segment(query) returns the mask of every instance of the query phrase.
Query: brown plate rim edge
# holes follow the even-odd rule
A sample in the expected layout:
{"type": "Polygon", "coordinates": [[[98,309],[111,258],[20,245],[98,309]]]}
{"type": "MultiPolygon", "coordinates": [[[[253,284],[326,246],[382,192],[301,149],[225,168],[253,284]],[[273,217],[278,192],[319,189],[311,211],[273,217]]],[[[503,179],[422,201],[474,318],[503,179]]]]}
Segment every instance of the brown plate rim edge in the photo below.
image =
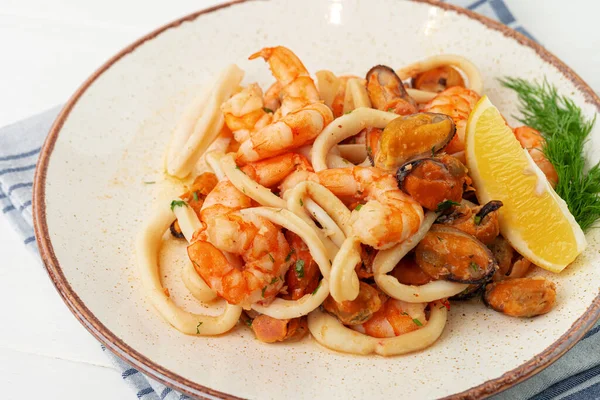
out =
{"type": "MultiPolygon", "coordinates": [[[[235,0],[189,14],[155,30],[126,47],[110,59],[92,74],[74,93],[60,112],[50,130],[39,157],[34,180],[33,195],[33,206],[34,228],[40,254],[52,281],[63,300],[74,315],[92,335],[123,360],[160,382],[190,396],[212,395],[227,399],[240,399],[238,397],[209,388],[184,378],[152,361],[126,344],[100,322],[81,300],[71,287],[63,273],[50,241],[45,211],[45,188],[47,168],[54,146],[64,122],[79,99],[91,84],[117,61],[147,41],[152,39],[168,29],[174,28],[187,21],[191,21],[204,14],[253,0],[235,0]]],[[[490,380],[462,392],[451,395],[445,399],[478,398],[501,392],[530,377],[547,367],[578,342],[600,317],[600,294],[582,316],[573,323],[569,330],[550,346],[527,362],[495,379],[490,380]]],[[[583,93],[586,100],[600,110],[600,99],[588,85],[573,71],[555,56],[534,41],[500,23],[460,7],[434,0],[411,0],[452,11],[478,21],[488,27],[514,39],[520,44],[532,48],[542,59],[555,67],[583,93]]]]}

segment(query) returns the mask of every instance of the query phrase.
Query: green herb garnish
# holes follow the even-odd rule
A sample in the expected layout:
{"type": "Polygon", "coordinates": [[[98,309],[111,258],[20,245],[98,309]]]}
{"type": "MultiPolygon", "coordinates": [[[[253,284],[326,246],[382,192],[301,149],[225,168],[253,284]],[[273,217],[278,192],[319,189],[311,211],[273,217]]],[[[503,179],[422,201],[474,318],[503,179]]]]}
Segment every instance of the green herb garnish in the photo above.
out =
{"type": "Polygon", "coordinates": [[[273,110],[269,108],[265,107],[263,107],[263,111],[267,112],[265,113],[271,113],[272,115],[273,111],[273,110]]]}
{"type": "Polygon", "coordinates": [[[181,207],[185,206],[186,207],[188,206],[186,202],[182,200],[173,200],[170,205],[171,212],[172,211],[174,211],[174,208],[177,207],[181,207]]]}
{"type": "Polygon", "coordinates": [[[475,271],[475,272],[479,271],[480,268],[479,265],[474,262],[470,262],[469,267],[475,271]]]}
{"type": "Polygon", "coordinates": [[[299,199],[299,202],[300,206],[304,206],[303,200],[301,199],[299,199]]]}
{"type": "Polygon", "coordinates": [[[315,289],[312,293],[312,295],[315,295],[319,289],[321,285],[322,281],[319,281],[319,283],[315,289]]]}
{"type": "Polygon", "coordinates": [[[274,264],[275,261],[272,255],[270,254],[272,253],[268,253],[268,255],[272,263],[273,262],[274,264]]]}
{"type": "Polygon", "coordinates": [[[292,254],[296,251],[293,249],[291,249],[289,253],[287,255],[285,259],[285,262],[289,262],[291,258],[292,254]]]}
{"type": "Polygon", "coordinates": [[[247,319],[246,318],[245,323],[248,327],[252,327],[253,319],[247,319]]]}
{"type": "Polygon", "coordinates": [[[197,332],[195,333],[200,334],[199,328],[203,323],[204,322],[199,322],[196,328],[197,332]]]}
{"type": "Polygon", "coordinates": [[[413,319],[413,322],[418,326],[423,326],[423,325],[420,321],[419,319],[413,319]]]}
{"type": "Polygon", "coordinates": [[[388,112],[392,112],[395,110],[393,109],[395,108],[391,107],[387,109],[388,112]]]}
{"type": "Polygon", "coordinates": [[[349,110],[351,111],[348,111],[344,113],[345,115],[349,114],[354,110],[349,110]]]}
{"type": "Polygon", "coordinates": [[[451,207],[460,205],[461,204],[451,200],[446,200],[441,202],[437,205],[436,212],[442,212],[447,210],[451,207]]]}
{"type": "Polygon", "coordinates": [[[474,222],[477,226],[478,225],[481,223],[482,218],[480,216],[476,215],[474,217],[474,222]]]}
{"type": "Polygon", "coordinates": [[[198,194],[197,191],[194,191],[193,193],[193,197],[194,201],[198,202],[199,200],[198,194]]]}
{"type": "Polygon", "coordinates": [[[585,118],[581,109],[572,100],[565,96],[559,95],[557,89],[546,80],[541,83],[537,81],[531,82],[518,78],[504,78],[499,81],[502,85],[515,91],[519,99],[519,108],[523,116],[517,119],[524,124],[540,131],[546,143],[542,150],[544,154],[553,165],[558,175],[558,182],[555,190],[560,197],[565,200],[570,211],[584,232],[592,227],[600,215],[600,163],[594,165],[586,171],[584,155],[584,147],[588,141],[588,137],[594,125],[596,118],[590,119],[585,118]]]}
{"type": "Polygon", "coordinates": [[[304,268],[305,262],[302,260],[297,260],[295,266],[295,270],[298,277],[299,278],[303,278],[304,276],[304,268]]]}
{"type": "Polygon", "coordinates": [[[435,146],[436,145],[432,146],[431,151],[432,158],[434,155],[435,157],[435,146]]]}
{"type": "Polygon", "coordinates": [[[264,299],[265,295],[265,292],[267,288],[266,286],[262,288],[261,293],[261,294],[264,299]]]}
{"type": "Polygon", "coordinates": [[[359,211],[361,209],[363,205],[362,204],[358,204],[355,208],[356,211],[359,211]]]}
{"type": "Polygon", "coordinates": [[[271,285],[277,282],[279,278],[277,277],[273,277],[270,283],[271,285]]]}

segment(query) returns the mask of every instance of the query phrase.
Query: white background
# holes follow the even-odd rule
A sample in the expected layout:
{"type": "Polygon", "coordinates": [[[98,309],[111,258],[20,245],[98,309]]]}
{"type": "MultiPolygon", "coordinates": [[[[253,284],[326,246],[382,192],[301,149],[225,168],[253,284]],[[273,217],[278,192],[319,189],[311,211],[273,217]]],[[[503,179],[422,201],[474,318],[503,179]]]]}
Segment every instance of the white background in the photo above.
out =
{"type": "MultiPolygon", "coordinates": [[[[85,78],[112,55],[140,36],[173,19],[220,2],[213,0],[186,0],[155,2],[139,0],[108,0],[98,1],[68,0],[0,0],[0,127],[65,102],[85,78]]],[[[0,379],[2,399],[30,398],[59,399],[135,399],[135,393],[128,388],[100,349],[99,345],[75,319],[59,298],[39,261],[30,254],[4,218],[0,215],[0,379]]],[[[596,91],[600,91],[600,76],[597,72],[600,62],[600,31],[597,20],[600,10],[600,2],[583,0],[505,0],[518,21],[551,51],[562,59],[586,80],[596,91]]]]}

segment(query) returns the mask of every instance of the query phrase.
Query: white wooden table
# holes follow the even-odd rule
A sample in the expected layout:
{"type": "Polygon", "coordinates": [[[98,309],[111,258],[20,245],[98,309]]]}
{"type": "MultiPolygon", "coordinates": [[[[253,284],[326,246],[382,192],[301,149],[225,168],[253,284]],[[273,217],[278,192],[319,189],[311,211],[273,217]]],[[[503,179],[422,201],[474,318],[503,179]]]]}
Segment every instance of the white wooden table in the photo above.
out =
{"type": "MultiPolygon", "coordinates": [[[[180,0],[173,2],[152,2],[140,0],[113,0],[95,1],[69,0],[1,0],[0,8],[0,127],[64,102],[93,70],[127,44],[156,27],[185,14],[215,4],[218,0],[180,0]]],[[[40,262],[27,251],[4,217],[0,214],[0,283],[0,386],[3,399],[30,398],[59,399],[134,399],[135,395],[112,367],[96,341],[72,316],[55,291],[40,262]]],[[[596,69],[600,64],[600,31],[595,18],[600,13],[600,3],[583,0],[505,0],[518,20],[549,49],[573,67],[596,91],[600,91],[600,77],[596,69]]]]}

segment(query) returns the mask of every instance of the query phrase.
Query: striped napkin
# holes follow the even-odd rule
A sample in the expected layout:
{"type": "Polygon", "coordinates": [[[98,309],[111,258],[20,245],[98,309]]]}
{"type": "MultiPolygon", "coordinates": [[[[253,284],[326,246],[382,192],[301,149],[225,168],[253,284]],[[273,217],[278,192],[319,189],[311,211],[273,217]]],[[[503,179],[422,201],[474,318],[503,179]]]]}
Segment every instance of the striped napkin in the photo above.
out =
{"type": "MultiPolygon", "coordinates": [[[[57,107],[4,128],[0,130],[0,208],[4,217],[8,219],[22,237],[24,245],[37,253],[37,249],[32,226],[32,189],[35,166],[41,147],[51,125],[61,107],[57,107]]],[[[600,399],[600,325],[596,324],[577,345],[551,366],[532,378],[494,397],[495,400],[522,399],[544,400],[549,399],[600,399]]],[[[142,374],[102,347],[108,356],[121,373],[122,377],[133,389],[138,399],[149,400],[165,399],[170,400],[189,398],[142,374]]],[[[495,19],[524,34],[531,37],[518,23],[502,0],[453,0],[449,2],[475,11],[495,19]]],[[[215,398],[206,394],[206,398],[215,398]]]]}

